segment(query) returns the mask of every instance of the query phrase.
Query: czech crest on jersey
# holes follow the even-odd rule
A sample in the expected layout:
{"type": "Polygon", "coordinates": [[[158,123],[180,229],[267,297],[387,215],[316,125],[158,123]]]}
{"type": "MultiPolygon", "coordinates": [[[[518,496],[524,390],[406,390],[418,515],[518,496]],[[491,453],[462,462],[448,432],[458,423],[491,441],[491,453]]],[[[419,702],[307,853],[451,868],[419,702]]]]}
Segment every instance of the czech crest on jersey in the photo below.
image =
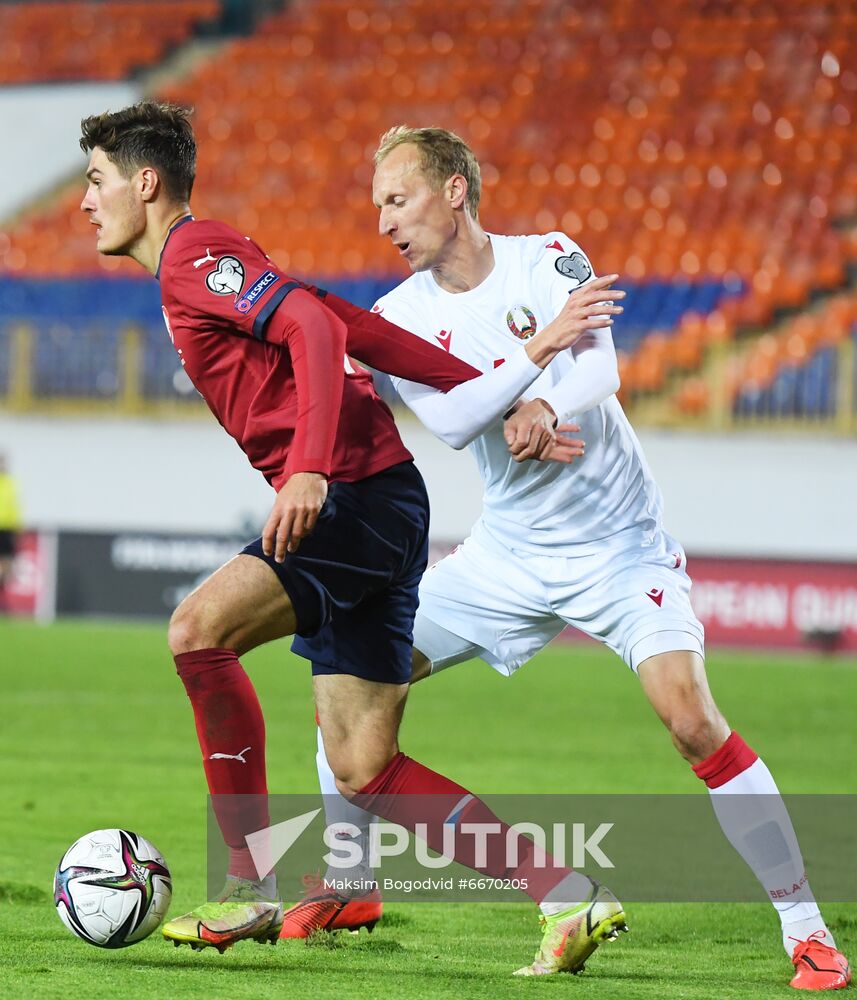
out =
{"type": "Polygon", "coordinates": [[[509,329],[514,336],[522,340],[526,340],[533,336],[537,330],[537,322],[533,312],[526,306],[520,305],[514,307],[507,312],[506,320],[509,329]]]}

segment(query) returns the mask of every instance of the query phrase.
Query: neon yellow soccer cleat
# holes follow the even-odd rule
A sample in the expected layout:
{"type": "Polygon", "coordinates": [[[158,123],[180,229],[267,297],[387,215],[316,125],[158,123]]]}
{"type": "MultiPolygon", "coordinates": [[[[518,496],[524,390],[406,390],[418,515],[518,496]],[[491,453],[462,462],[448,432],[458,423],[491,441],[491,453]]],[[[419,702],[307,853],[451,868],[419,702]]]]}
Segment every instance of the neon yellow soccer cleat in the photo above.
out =
{"type": "Polygon", "coordinates": [[[543,939],[532,964],[515,971],[516,976],[548,975],[562,972],[577,973],[583,970],[586,961],[602,942],[616,939],[620,931],[628,930],[623,906],[610,891],[594,882],[592,893],[588,900],[552,916],[542,916],[543,939]]]}
{"type": "Polygon", "coordinates": [[[216,947],[220,954],[240,940],[255,940],[259,943],[269,942],[276,944],[283,920],[283,907],[279,899],[266,899],[257,883],[241,879],[228,879],[219,901],[206,903],[188,913],[169,921],[163,928],[163,936],[177,947],[182,944],[187,944],[196,951],[204,947],[216,947]]]}

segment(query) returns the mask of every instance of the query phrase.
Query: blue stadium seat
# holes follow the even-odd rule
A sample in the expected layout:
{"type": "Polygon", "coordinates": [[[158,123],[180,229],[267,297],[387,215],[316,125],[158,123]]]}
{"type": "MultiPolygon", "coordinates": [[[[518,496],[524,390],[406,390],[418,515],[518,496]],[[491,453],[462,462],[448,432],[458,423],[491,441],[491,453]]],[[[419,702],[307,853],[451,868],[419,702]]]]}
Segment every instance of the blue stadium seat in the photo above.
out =
{"type": "MultiPolygon", "coordinates": [[[[121,330],[133,323],[143,331],[142,391],[147,399],[197,399],[181,372],[180,365],[163,327],[158,284],[144,276],[136,278],[87,277],[70,279],[0,278],[0,392],[8,387],[9,328],[18,321],[35,325],[34,390],[38,395],[108,398],[121,392],[119,363],[121,330]]],[[[613,328],[617,348],[632,353],[649,333],[673,329],[687,310],[709,312],[726,296],[737,290],[725,280],[703,280],[621,282],[628,292],[624,313],[613,328]]],[[[400,279],[375,275],[318,282],[323,287],[368,309],[400,279]]],[[[378,378],[378,389],[386,399],[395,397],[388,379],[378,378]]]]}
{"type": "Polygon", "coordinates": [[[771,387],[763,389],[746,388],[739,392],[735,399],[733,406],[733,415],[740,417],[760,417],[769,415],[771,411],[771,387]]]}
{"type": "Polygon", "coordinates": [[[801,369],[801,378],[798,386],[796,403],[798,415],[813,417],[829,416],[834,412],[835,403],[836,352],[833,346],[817,351],[801,369]]]}
{"type": "Polygon", "coordinates": [[[44,397],[107,398],[116,396],[119,391],[118,345],[119,337],[115,325],[99,321],[85,325],[43,319],[36,325],[33,360],[32,387],[34,394],[44,397]]]}
{"type": "Polygon", "coordinates": [[[0,324],[0,393],[4,394],[8,393],[10,385],[11,357],[11,344],[10,329],[8,324],[0,324]]]}
{"type": "Polygon", "coordinates": [[[793,416],[796,412],[796,402],[798,386],[801,376],[801,368],[788,366],[781,369],[777,374],[769,390],[770,400],[770,414],[779,417],[793,416]]]}

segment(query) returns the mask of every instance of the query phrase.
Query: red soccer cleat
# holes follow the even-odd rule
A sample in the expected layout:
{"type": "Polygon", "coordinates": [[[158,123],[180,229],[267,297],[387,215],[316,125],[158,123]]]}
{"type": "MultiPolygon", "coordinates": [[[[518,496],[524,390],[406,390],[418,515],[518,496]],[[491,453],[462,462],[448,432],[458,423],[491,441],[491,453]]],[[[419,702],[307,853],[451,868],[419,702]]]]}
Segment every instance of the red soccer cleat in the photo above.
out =
{"type": "Polygon", "coordinates": [[[852,979],[849,963],[843,954],[834,948],[823,943],[813,934],[807,939],[798,943],[793,954],[792,960],[797,971],[790,984],[794,989],[809,990],[825,990],[844,989],[852,979]]]}
{"type": "Polygon", "coordinates": [[[381,918],[383,911],[383,904],[380,891],[376,888],[361,897],[351,898],[337,915],[331,925],[329,930],[347,930],[355,933],[364,927],[370,933],[381,918]]]}
{"type": "Polygon", "coordinates": [[[313,876],[307,876],[304,880],[309,890],[306,896],[285,913],[279,939],[304,939],[314,932],[346,930],[357,933],[362,926],[371,932],[383,914],[383,905],[380,893],[377,887],[364,895],[353,898],[345,897],[334,891],[323,889],[320,880],[313,876]]]}

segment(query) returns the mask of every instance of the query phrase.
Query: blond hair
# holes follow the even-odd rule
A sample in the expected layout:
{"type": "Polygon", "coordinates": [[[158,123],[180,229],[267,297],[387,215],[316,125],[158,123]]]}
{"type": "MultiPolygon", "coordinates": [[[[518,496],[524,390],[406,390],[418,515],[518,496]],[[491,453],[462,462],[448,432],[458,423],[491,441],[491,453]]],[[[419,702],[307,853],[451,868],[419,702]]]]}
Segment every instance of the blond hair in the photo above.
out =
{"type": "Polygon", "coordinates": [[[479,164],[473,152],[461,138],[452,132],[438,127],[412,128],[403,124],[392,128],[382,135],[373,159],[376,167],[397,147],[407,144],[415,145],[420,153],[423,173],[433,190],[439,191],[453,174],[461,174],[467,182],[466,206],[471,216],[477,220],[481,191],[481,174],[479,164]]]}

